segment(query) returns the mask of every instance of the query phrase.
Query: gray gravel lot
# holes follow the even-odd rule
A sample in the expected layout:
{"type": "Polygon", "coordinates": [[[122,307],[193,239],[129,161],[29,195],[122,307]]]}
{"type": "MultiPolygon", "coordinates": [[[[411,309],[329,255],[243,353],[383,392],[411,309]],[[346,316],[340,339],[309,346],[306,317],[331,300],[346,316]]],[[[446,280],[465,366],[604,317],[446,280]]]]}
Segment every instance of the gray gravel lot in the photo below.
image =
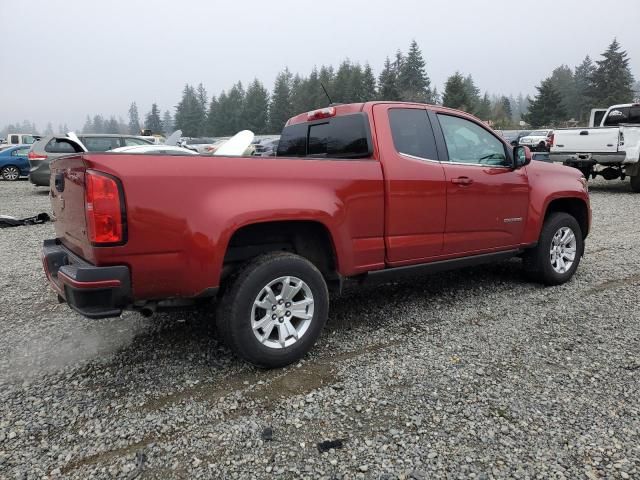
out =
{"type": "MultiPolygon", "coordinates": [[[[518,260],[351,292],[333,300],[329,323],[317,347],[302,363],[280,371],[260,371],[235,359],[213,338],[211,316],[207,311],[163,314],[148,320],[130,312],[115,320],[89,321],[69,311],[46,286],[39,258],[40,242],[53,236],[53,224],[0,230],[0,290],[0,478],[229,478],[415,478],[640,478],[640,308],[638,304],[640,241],[640,195],[631,193],[628,182],[598,182],[591,184],[594,225],[583,261],[573,282],[551,289],[523,281],[518,260]],[[337,439],[335,447],[321,453],[317,443],[337,439]]],[[[50,210],[46,191],[22,182],[0,182],[0,214],[27,216],[50,210]]]]}

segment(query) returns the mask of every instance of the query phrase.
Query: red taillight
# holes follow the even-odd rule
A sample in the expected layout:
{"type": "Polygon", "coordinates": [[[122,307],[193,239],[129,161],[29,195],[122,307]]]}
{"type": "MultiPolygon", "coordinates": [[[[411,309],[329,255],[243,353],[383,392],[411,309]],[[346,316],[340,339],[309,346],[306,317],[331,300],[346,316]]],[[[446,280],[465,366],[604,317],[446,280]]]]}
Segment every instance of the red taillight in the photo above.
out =
{"type": "Polygon", "coordinates": [[[116,180],[106,175],[91,171],[87,171],[85,177],[85,210],[89,240],[94,244],[104,244],[121,243],[124,239],[124,230],[121,199],[119,187],[116,180]]]}
{"type": "Polygon", "coordinates": [[[336,115],[336,111],[335,107],[328,107],[326,108],[320,109],[308,112],[307,115],[307,119],[308,121],[326,118],[332,117],[336,115]]]}
{"type": "Polygon", "coordinates": [[[28,154],[28,160],[43,160],[47,159],[47,155],[38,154],[34,152],[30,151],[28,154]]]}
{"type": "Polygon", "coordinates": [[[555,146],[555,134],[553,134],[555,133],[551,134],[549,141],[550,146],[555,146]]]}

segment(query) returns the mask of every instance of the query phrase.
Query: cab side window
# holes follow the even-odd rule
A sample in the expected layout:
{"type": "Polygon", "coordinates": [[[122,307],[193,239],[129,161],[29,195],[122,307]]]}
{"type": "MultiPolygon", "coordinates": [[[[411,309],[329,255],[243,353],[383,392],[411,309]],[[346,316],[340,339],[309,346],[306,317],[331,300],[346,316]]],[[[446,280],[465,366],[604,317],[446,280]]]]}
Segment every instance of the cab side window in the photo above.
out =
{"type": "Polygon", "coordinates": [[[509,166],[504,144],[500,140],[483,128],[475,123],[465,119],[449,115],[437,114],[444,136],[450,162],[459,163],[498,166],[509,166]]]}
{"type": "Polygon", "coordinates": [[[418,157],[424,159],[438,160],[438,156],[432,129],[426,110],[419,109],[393,108],[388,111],[390,125],[395,148],[398,153],[418,157]]]}

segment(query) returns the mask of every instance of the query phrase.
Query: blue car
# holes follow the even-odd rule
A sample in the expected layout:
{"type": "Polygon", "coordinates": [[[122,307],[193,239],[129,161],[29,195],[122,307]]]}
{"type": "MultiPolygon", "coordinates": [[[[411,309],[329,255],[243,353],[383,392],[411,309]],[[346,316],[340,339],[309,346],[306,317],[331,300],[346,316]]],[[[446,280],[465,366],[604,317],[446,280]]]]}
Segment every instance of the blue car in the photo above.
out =
{"type": "Polygon", "coordinates": [[[4,180],[11,181],[16,181],[22,176],[28,176],[30,167],[28,160],[28,153],[32,145],[18,145],[0,150],[0,175],[4,180]]]}

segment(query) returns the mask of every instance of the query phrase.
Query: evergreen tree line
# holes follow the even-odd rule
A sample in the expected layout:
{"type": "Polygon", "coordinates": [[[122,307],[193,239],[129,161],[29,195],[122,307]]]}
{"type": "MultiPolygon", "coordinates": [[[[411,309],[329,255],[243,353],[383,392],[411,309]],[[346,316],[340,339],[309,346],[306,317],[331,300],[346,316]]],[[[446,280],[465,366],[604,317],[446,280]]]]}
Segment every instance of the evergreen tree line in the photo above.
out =
{"type": "Polygon", "coordinates": [[[276,76],[273,92],[269,92],[259,80],[255,79],[245,88],[241,82],[237,82],[230,89],[208,99],[202,83],[196,88],[190,85],[185,85],[180,103],[176,106],[175,127],[181,129],[184,136],[225,136],[232,135],[245,128],[259,134],[279,133],[287,120],[293,115],[326,106],[330,103],[327,94],[333,103],[361,102],[378,99],[411,101],[432,103],[438,100],[438,92],[431,89],[431,83],[426,71],[426,63],[417,43],[413,40],[406,55],[398,50],[393,61],[387,58],[380,74],[377,79],[370,65],[345,60],[336,68],[329,66],[314,68],[308,76],[293,74],[286,68],[276,76]]]}
{"type": "Polygon", "coordinates": [[[134,102],[130,105],[129,112],[129,122],[125,123],[121,116],[117,119],[113,116],[106,118],[101,115],[87,116],[85,123],[82,129],[82,133],[105,134],[124,134],[139,135],[143,127],[150,130],[156,134],[170,134],[173,130],[173,119],[168,109],[161,118],[160,114],[160,110],[157,104],[153,103],[150,111],[146,114],[144,123],[141,123],[136,102],[134,102]]]}
{"type": "MultiPolygon", "coordinates": [[[[364,102],[370,100],[414,101],[439,104],[471,113],[499,128],[517,127],[519,121],[524,120],[534,127],[568,125],[574,122],[585,124],[593,107],[604,108],[616,103],[627,103],[640,96],[640,82],[635,83],[629,67],[628,55],[615,39],[595,63],[587,55],[581,64],[573,68],[562,64],[536,87],[537,93],[533,99],[520,94],[516,97],[481,93],[471,75],[456,72],[447,79],[442,94],[432,87],[423,55],[417,43],[413,40],[406,54],[399,50],[392,59],[387,57],[377,77],[370,65],[345,60],[336,68],[328,65],[313,69],[308,76],[293,74],[286,68],[278,74],[271,92],[256,78],[245,87],[240,81],[210,99],[202,82],[196,87],[186,84],[173,116],[169,110],[162,112],[155,102],[141,121],[136,101],[130,105],[127,124],[120,118],[99,116],[87,117],[82,133],[102,133],[139,134],[142,128],[150,129],[154,134],[169,134],[180,128],[185,136],[228,136],[247,128],[258,134],[279,133],[286,120],[296,114],[327,106],[329,102],[323,85],[334,103],[364,102]]],[[[6,126],[1,132],[38,132],[35,125],[25,121],[21,124],[6,126]]],[[[67,125],[59,125],[57,133],[67,133],[67,125]]],[[[53,126],[49,123],[44,133],[54,133],[53,126]]]]}
{"type": "Polygon", "coordinates": [[[67,124],[59,124],[55,131],[52,123],[48,122],[45,129],[41,131],[37,128],[36,124],[26,120],[22,121],[24,122],[7,125],[0,130],[0,138],[6,138],[9,133],[27,133],[48,135],[59,134],[66,134],[69,130],[67,124]]]}

